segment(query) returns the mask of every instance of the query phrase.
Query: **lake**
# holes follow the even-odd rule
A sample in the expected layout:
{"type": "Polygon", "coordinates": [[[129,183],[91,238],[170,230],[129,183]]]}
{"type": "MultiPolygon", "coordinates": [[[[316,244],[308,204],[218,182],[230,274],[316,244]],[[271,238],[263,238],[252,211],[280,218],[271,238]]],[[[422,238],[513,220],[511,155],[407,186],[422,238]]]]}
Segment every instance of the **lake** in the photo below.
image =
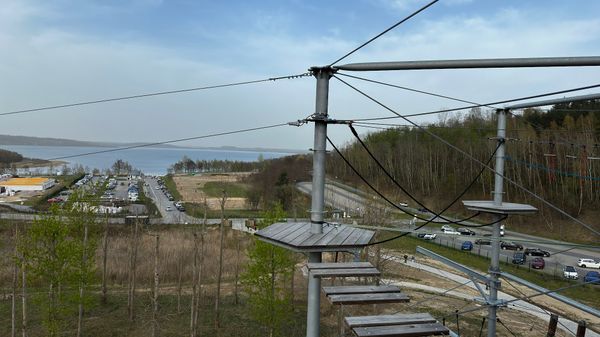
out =
{"type": "MultiPolygon", "coordinates": [[[[83,156],[61,160],[68,162],[70,166],[79,164],[90,169],[96,168],[103,170],[111,167],[118,158],[128,162],[134,167],[149,175],[161,175],[166,174],[169,167],[176,162],[187,156],[193,160],[225,160],[250,162],[255,161],[261,156],[265,159],[269,159],[292,155],[288,153],[257,151],[244,151],[209,149],[178,148],[143,147],[139,148],[83,156]]],[[[110,149],[106,147],[87,147],[53,146],[7,145],[0,145],[0,148],[17,152],[28,158],[50,159],[110,149]]],[[[42,168],[44,173],[47,168],[42,168]]]]}

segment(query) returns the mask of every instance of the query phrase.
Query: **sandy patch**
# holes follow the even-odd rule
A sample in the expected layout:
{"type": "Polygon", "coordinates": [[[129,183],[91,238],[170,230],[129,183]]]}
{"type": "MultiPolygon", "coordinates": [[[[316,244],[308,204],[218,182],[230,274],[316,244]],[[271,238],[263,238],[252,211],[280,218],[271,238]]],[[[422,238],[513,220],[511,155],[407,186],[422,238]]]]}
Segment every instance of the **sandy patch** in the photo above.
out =
{"type": "MultiPolygon", "coordinates": [[[[179,192],[182,196],[183,202],[202,203],[206,199],[209,209],[214,210],[220,209],[220,198],[213,197],[209,197],[201,190],[207,182],[239,182],[246,177],[250,175],[250,173],[223,173],[221,174],[198,174],[193,176],[185,175],[177,175],[173,177],[175,183],[179,192]]],[[[225,208],[228,209],[247,209],[247,199],[239,197],[230,197],[226,199],[225,208]]]]}

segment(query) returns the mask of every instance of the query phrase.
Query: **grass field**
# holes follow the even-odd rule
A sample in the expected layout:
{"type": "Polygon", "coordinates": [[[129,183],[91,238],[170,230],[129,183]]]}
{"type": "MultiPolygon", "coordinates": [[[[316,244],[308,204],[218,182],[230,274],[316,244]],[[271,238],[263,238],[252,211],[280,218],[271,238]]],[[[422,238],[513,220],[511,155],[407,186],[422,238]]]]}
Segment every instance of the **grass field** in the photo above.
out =
{"type": "Polygon", "coordinates": [[[246,194],[249,187],[246,184],[235,182],[211,181],[204,184],[202,190],[207,196],[212,197],[222,197],[222,192],[225,191],[228,197],[246,197],[246,194]]]}

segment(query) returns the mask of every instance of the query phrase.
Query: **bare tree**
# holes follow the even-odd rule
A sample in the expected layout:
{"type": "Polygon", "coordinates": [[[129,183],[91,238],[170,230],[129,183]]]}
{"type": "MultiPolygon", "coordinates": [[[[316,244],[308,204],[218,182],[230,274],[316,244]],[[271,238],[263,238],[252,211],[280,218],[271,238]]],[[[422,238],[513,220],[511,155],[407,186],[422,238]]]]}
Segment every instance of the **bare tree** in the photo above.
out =
{"type": "Polygon", "coordinates": [[[128,298],[129,310],[129,318],[132,322],[135,317],[135,312],[134,308],[135,306],[134,301],[135,297],[136,277],[137,256],[138,244],[138,235],[139,237],[138,229],[139,225],[137,219],[136,220],[133,226],[130,253],[130,258],[129,281],[129,294],[128,298]]]}
{"type": "Polygon", "coordinates": [[[158,269],[159,261],[159,236],[157,233],[155,236],[155,247],[154,254],[155,252],[154,267],[154,283],[153,300],[152,298],[153,306],[153,316],[152,329],[152,337],[158,337],[158,305],[159,283],[159,273],[158,269]]]}
{"type": "Polygon", "coordinates": [[[234,233],[234,238],[236,241],[236,251],[235,272],[234,290],[235,298],[235,305],[237,305],[239,300],[238,295],[238,285],[239,273],[240,251],[240,243],[241,239],[239,234],[238,233],[234,233]]]}
{"type": "Polygon", "coordinates": [[[26,264],[24,256],[21,256],[21,260],[22,288],[22,320],[21,324],[22,330],[22,337],[27,337],[27,283],[26,264]]]}
{"type": "Polygon", "coordinates": [[[102,289],[101,302],[105,305],[107,302],[107,263],[108,241],[108,211],[106,214],[106,219],[104,228],[104,232],[102,242],[102,289]]]}
{"type": "Polygon", "coordinates": [[[183,257],[184,257],[182,252],[181,251],[178,255],[177,266],[177,274],[178,278],[177,291],[177,313],[181,313],[181,300],[182,286],[183,270],[184,272],[183,263],[183,257]]]}
{"type": "MultiPolygon", "coordinates": [[[[78,314],[77,337],[81,337],[82,331],[83,312],[84,290],[84,281],[87,275],[80,276],[79,293],[78,314]]],[[[84,225],[84,230],[82,258],[82,264],[81,266],[83,274],[87,271],[86,264],[87,266],[87,256],[88,226],[87,221],[84,225]]]]}
{"type": "Polygon", "coordinates": [[[222,276],[223,262],[223,251],[224,229],[225,218],[224,211],[225,205],[227,198],[226,192],[224,189],[222,192],[222,198],[220,203],[221,209],[220,237],[219,256],[218,270],[217,279],[217,290],[215,302],[215,317],[214,322],[215,328],[219,328],[220,324],[220,297],[222,276]]]}
{"type": "Polygon", "coordinates": [[[195,337],[196,335],[195,331],[196,315],[195,311],[196,309],[197,291],[197,287],[198,279],[197,281],[198,265],[198,237],[197,233],[193,233],[194,241],[193,261],[192,276],[192,292],[191,296],[190,317],[190,337],[195,337]]]}
{"type": "Polygon", "coordinates": [[[18,244],[17,244],[19,236],[18,230],[18,226],[15,222],[14,235],[14,240],[15,248],[14,246],[13,266],[12,292],[11,301],[11,337],[15,337],[17,328],[16,327],[16,303],[18,275],[18,244]]]}

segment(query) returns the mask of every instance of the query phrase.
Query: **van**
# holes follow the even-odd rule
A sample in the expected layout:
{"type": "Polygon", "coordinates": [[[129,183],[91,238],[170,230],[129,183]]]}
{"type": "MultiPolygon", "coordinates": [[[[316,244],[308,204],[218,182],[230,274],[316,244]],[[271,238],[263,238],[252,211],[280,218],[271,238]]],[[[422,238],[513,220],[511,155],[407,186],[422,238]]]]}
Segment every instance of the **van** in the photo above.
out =
{"type": "Polygon", "coordinates": [[[521,264],[521,265],[525,264],[526,260],[526,255],[522,252],[518,252],[514,253],[512,261],[513,264],[521,264]]]}

